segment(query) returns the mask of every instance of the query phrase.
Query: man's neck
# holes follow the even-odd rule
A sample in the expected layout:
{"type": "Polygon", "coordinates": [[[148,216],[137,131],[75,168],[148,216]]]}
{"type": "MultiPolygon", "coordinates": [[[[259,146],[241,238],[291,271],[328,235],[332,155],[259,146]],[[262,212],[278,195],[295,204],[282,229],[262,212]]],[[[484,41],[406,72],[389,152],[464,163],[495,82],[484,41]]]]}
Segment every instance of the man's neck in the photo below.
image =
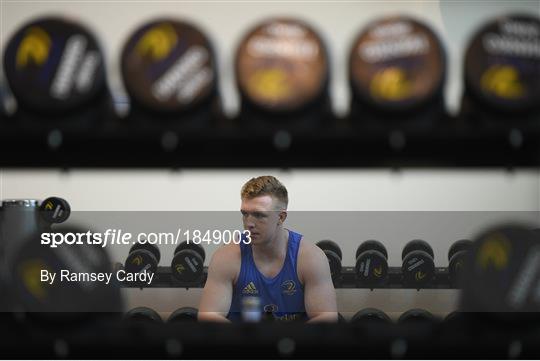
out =
{"type": "Polygon", "coordinates": [[[259,258],[266,260],[270,260],[281,259],[285,256],[287,247],[288,239],[288,231],[282,227],[274,239],[270,242],[264,244],[254,245],[252,247],[254,253],[259,258]]]}

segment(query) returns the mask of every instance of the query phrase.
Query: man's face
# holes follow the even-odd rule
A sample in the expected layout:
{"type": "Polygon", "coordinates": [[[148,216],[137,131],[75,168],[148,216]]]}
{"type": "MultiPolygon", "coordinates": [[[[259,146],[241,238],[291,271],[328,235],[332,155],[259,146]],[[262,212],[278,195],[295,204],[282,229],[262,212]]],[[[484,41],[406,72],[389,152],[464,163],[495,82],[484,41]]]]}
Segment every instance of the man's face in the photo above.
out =
{"type": "Polygon", "coordinates": [[[251,242],[254,244],[262,244],[271,241],[275,236],[279,230],[281,225],[285,218],[286,214],[285,210],[280,210],[276,205],[276,201],[270,195],[258,196],[260,197],[242,199],[241,208],[244,229],[249,230],[251,235],[251,242]]]}

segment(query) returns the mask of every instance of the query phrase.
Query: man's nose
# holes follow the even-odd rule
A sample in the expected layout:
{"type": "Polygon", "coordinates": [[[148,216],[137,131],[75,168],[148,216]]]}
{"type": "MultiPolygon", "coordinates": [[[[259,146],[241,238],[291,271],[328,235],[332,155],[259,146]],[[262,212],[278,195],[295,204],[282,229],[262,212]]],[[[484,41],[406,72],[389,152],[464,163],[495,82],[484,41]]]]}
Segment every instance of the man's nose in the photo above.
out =
{"type": "Polygon", "coordinates": [[[245,226],[247,229],[251,229],[255,227],[255,219],[252,217],[247,217],[245,221],[245,226]]]}

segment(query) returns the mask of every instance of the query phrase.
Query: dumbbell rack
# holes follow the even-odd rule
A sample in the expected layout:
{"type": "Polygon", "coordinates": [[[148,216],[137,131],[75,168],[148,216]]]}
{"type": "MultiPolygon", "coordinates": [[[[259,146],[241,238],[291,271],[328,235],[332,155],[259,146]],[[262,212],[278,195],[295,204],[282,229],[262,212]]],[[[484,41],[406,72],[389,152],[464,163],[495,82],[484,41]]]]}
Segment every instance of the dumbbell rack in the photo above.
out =
{"type": "Polygon", "coordinates": [[[99,120],[87,115],[79,124],[76,120],[53,121],[49,119],[26,119],[22,116],[6,117],[0,121],[0,167],[143,167],[192,168],[215,167],[301,167],[429,167],[433,166],[454,167],[534,167],[540,165],[540,116],[491,122],[465,120],[458,117],[444,116],[440,119],[413,119],[403,123],[381,119],[368,121],[362,118],[328,116],[316,124],[304,120],[300,123],[288,123],[262,124],[258,122],[246,122],[245,117],[227,118],[220,116],[198,126],[188,125],[181,119],[175,122],[165,122],[156,117],[145,123],[132,123],[113,114],[104,114],[99,120]],[[246,152],[246,149],[257,149],[257,152],[246,152]]]}
{"type": "MultiPolygon", "coordinates": [[[[356,279],[354,267],[343,267],[341,277],[334,281],[335,288],[354,289],[354,288],[373,289],[417,289],[419,287],[403,284],[401,267],[388,267],[388,281],[382,285],[371,287],[360,285],[356,279]]],[[[208,274],[208,267],[204,268],[203,274],[200,280],[193,282],[181,282],[174,278],[170,267],[164,266],[159,266],[152,282],[151,285],[145,285],[141,286],[131,283],[125,283],[120,286],[127,288],[202,288],[206,282],[208,274]]],[[[421,287],[423,289],[455,289],[456,287],[452,286],[450,282],[448,268],[445,267],[435,268],[435,274],[433,280],[426,285],[421,287]]]]}
{"type": "MultiPolygon", "coordinates": [[[[418,289],[418,287],[404,284],[403,279],[402,271],[401,267],[388,267],[388,279],[383,285],[370,287],[359,284],[356,277],[356,272],[354,267],[342,267],[341,277],[334,282],[335,288],[357,288],[374,289],[378,288],[391,289],[418,289]]],[[[440,268],[436,268],[433,280],[426,285],[421,287],[423,289],[454,289],[450,282],[448,268],[442,267],[440,268]]]]}

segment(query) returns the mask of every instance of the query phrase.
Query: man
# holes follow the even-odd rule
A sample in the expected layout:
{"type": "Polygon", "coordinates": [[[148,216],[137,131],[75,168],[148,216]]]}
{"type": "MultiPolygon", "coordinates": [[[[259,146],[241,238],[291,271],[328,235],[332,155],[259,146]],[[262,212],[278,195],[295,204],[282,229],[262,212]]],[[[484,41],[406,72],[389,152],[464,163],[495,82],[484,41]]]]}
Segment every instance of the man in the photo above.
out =
{"type": "Polygon", "coordinates": [[[317,322],[322,321],[337,322],[337,311],[335,291],[331,279],[329,266],[326,256],[317,246],[303,239],[302,235],[282,227],[287,217],[288,195],[286,188],[273,176],[261,176],[250,180],[241,189],[241,209],[244,229],[250,231],[249,239],[242,243],[223,246],[214,253],[208,269],[208,277],[201,299],[198,316],[200,321],[232,322],[241,320],[242,301],[244,297],[258,297],[262,310],[272,314],[274,318],[285,321],[290,321],[308,318],[308,322],[317,322]]]}

